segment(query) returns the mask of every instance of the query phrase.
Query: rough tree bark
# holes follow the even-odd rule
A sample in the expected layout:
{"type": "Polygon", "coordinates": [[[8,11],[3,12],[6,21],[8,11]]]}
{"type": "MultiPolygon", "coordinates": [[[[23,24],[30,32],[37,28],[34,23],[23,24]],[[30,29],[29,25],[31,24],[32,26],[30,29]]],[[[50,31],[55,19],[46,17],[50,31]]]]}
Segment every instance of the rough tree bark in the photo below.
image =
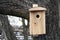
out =
{"type": "MultiPolygon", "coordinates": [[[[37,1],[37,0],[31,0],[31,1],[29,1],[29,2],[27,1],[26,2],[28,2],[30,4],[29,2],[31,2],[31,3],[38,3],[39,5],[47,8],[47,13],[46,13],[46,31],[47,32],[46,35],[41,35],[37,37],[34,37],[34,40],[37,40],[38,39],[38,40],[60,40],[60,28],[58,27],[58,7],[57,6],[59,5],[57,4],[58,3],[57,0],[39,0],[37,1]]],[[[0,1],[0,3],[3,3],[1,4],[0,8],[1,9],[0,12],[2,12],[1,14],[9,14],[9,15],[16,15],[17,16],[18,15],[18,16],[21,16],[22,15],[22,17],[24,17],[24,18],[28,18],[28,13],[25,14],[23,13],[20,14],[20,12],[19,11],[21,10],[19,8],[20,6],[16,5],[16,3],[15,3],[16,1],[13,2],[13,3],[8,3],[6,2],[6,0],[5,0],[5,2],[1,2],[2,0],[0,1]],[[16,8],[19,9],[19,11],[16,11],[16,8]],[[7,6],[3,6],[6,5],[7,3],[8,7],[7,6]],[[14,4],[12,5],[12,4],[14,4]],[[1,7],[3,7],[1,8],[1,7]],[[13,10],[15,10],[13,11],[13,10]],[[14,5],[14,6],[13,6],[14,5]],[[16,12],[15,11],[16,11],[16,12]]],[[[21,3],[20,1],[19,3],[17,2],[18,4],[21,3]]],[[[11,2],[7,0],[8,2],[11,2]]],[[[22,1],[24,3],[23,1],[22,1]]],[[[24,12],[22,11],[22,12],[24,12]]],[[[21,4],[20,4],[21,5],[21,4]]],[[[21,7],[22,8],[22,7],[21,7]]],[[[23,7],[24,8],[24,7],[23,7]]],[[[8,35],[7,36],[8,36],[8,35]]]]}
{"type": "Polygon", "coordinates": [[[51,0],[49,2],[47,2],[47,4],[44,1],[41,3],[41,5],[43,4],[47,8],[47,12],[46,12],[46,34],[45,35],[40,35],[36,37],[33,37],[34,38],[34,40],[60,40],[60,34],[59,34],[60,32],[59,30],[60,29],[58,25],[58,23],[59,21],[58,20],[59,20],[59,16],[58,15],[59,13],[58,13],[58,3],[57,0],[51,0]],[[43,3],[44,3],[44,4],[43,3]]]}
{"type": "Polygon", "coordinates": [[[29,5],[30,8],[29,4],[27,4],[29,3],[23,0],[0,0],[0,11],[1,13],[0,14],[10,15],[19,16],[24,18],[28,18],[28,9],[27,11],[29,5]],[[4,12],[3,13],[3,11],[4,11],[4,12]]]}
{"type": "Polygon", "coordinates": [[[23,26],[23,28],[24,40],[28,40],[27,28],[25,24],[25,20],[26,19],[22,18],[23,26]]]}
{"type": "Polygon", "coordinates": [[[2,24],[2,27],[1,25],[2,30],[5,35],[6,40],[17,40],[17,39],[14,33],[13,29],[10,25],[8,19],[9,18],[5,15],[1,15],[0,13],[0,20],[2,24]]]}

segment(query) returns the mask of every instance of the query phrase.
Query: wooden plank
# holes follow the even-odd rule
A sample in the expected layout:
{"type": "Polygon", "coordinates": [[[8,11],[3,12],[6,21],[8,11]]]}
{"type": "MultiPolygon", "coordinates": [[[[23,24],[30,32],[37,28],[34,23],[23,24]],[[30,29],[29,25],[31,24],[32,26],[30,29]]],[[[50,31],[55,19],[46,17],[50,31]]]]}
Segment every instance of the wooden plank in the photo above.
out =
{"type": "Polygon", "coordinates": [[[46,30],[45,25],[46,27],[45,22],[45,11],[41,12],[30,12],[30,34],[33,35],[37,35],[46,34],[46,30]]]}

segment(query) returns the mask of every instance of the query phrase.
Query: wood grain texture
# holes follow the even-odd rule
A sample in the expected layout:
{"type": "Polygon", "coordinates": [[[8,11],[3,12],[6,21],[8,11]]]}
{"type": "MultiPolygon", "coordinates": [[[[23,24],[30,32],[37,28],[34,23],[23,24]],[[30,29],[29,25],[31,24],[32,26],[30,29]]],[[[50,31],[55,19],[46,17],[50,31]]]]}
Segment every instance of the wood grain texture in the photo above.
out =
{"type": "Polygon", "coordinates": [[[41,12],[30,12],[30,34],[33,35],[37,35],[46,34],[46,30],[45,25],[46,27],[45,22],[45,11],[41,12]],[[38,15],[40,16],[37,16],[38,15]]]}

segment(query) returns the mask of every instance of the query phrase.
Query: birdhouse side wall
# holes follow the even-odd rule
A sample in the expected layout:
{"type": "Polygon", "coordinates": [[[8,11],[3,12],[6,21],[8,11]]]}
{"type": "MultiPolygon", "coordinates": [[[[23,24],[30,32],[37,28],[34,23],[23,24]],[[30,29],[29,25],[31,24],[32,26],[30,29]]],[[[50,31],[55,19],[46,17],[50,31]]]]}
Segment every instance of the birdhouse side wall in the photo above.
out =
{"type": "Polygon", "coordinates": [[[41,11],[43,12],[30,12],[30,34],[32,35],[36,35],[45,34],[46,32],[46,30],[45,25],[46,27],[45,22],[45,11],[41,11]]]}

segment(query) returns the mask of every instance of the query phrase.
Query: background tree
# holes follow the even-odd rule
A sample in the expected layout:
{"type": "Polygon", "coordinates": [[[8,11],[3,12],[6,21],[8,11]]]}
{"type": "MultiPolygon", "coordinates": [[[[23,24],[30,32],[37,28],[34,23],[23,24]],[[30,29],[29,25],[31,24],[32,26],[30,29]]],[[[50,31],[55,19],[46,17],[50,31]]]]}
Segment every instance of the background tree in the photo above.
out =
{"type": "Polygon", "coordinates": [[[1,27],[4,34],[6,40],[17,40],[17,39],[14,33],[13,29],[10,25],[8,19],[9,18],[5,15],[1,15],[0,13],[0,20],[2,24],[2,26],[0,26],[1,27]]]}

